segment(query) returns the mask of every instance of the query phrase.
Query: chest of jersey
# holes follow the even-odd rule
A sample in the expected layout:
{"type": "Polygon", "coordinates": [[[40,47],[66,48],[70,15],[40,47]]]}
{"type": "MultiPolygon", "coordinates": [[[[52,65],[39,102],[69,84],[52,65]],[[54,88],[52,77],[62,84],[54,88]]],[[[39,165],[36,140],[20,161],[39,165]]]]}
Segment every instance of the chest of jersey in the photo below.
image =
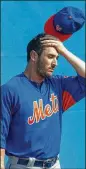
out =
{"type": "Polygon", "coordinates": [[[29,85],[24,85],[26,86],[22,89],[22,86],[20,86],[21,88],[18,92],[17,110],[14,116],[16,119],[16,120],[18,119],[24,123],[25,122],[29,125],[33,125],[35,122],[36,124],[40,122],[40,121],[44,121],[47,120],[52,117],[56,114],[59,113],[59,90],[56,90],[52,85],[44,83],[43,84],[39,86],[40,85],[33,83],[35,84],[30,83],[29,85]]]}

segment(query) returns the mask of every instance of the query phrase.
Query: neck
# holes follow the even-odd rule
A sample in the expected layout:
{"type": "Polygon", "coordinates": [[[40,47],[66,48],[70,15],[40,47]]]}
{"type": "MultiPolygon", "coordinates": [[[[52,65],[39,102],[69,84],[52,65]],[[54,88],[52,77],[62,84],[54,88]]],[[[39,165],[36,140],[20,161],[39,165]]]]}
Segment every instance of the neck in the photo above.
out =
{"type": "Polygon", "coordinates": [[[34,65],[32,65],[29,63],[26,68],[24,72],[25,76],[30,80],[35,82],[40,83],[44,81],[44,78],[36,73],[36,69],[35,69],[34,65]]]}

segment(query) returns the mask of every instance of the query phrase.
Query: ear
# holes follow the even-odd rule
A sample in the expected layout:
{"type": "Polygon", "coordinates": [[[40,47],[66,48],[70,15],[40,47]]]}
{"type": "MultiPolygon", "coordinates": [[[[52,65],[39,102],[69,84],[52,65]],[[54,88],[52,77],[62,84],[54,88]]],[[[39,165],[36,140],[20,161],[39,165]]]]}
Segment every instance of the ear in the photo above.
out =
{"type": "Polygon", "coordinates": [[[30,53],[30,56],[31,60],[35,62],[36,60],[37,62],[38,57],[38,53],[37,55],[36,51],[32,50],[30,53]]]}

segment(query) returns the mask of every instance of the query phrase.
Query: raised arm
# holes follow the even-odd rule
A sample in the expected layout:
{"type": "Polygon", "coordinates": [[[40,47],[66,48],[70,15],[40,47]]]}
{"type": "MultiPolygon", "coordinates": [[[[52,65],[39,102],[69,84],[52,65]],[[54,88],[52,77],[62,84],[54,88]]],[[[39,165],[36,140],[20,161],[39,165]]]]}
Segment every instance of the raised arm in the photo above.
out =
{"type": "Polygon", "coordinates": [[[70,63],[74,68],[79,75],[85,78],[86,77],[85,70],[85,62],[69,51],[64,47],[64,51],[63,49],[60,54],[64,56],[70,63]]]}
{"type": "Polygon", "coordinates": [[[72,53],[67,49],[65,47],[61,41],[56,38],[55,40],[55,37],[51,39],[51,37],[47,36],[49,37],[42,38],[41,41],[42,39],[42,44],[47,47],[50,46],[55,48],[59,54],[60,54],[65,57],[68,61],[74,68],[79,75],[83,77],[86,77],[85,72],[85,62],[83,61],[72,53]]]}

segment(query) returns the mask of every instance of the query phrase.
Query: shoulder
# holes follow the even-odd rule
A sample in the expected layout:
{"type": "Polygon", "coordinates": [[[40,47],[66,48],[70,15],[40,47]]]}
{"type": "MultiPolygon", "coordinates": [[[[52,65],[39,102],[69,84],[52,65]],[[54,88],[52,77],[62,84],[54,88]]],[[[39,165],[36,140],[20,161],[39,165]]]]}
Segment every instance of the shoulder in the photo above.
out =
{"type": "Polygon", "coordinates": [[[47,78],[48,80],[48,81],[52,82],[56,82],[61,80],[62,78],[62,76],[60,75],[54,75],[52,76],[47,78]]]}
{"type": "Polygon", "coordinates": [[[19,88],[19,84],[21,80],[22,76],[22,74],[19,74],[13,77],[7,82],[1,86],[1,91],[4,92],[13,92],[18,86],[19,88]]]}
{"type": "Polygon", "coordinates": [[[61,85],[61,75],[54,75],[52,76],[47,78],[47,83],[49,84],[54,88],[56,88],[57,84],[58,86],[61,85]]]}

